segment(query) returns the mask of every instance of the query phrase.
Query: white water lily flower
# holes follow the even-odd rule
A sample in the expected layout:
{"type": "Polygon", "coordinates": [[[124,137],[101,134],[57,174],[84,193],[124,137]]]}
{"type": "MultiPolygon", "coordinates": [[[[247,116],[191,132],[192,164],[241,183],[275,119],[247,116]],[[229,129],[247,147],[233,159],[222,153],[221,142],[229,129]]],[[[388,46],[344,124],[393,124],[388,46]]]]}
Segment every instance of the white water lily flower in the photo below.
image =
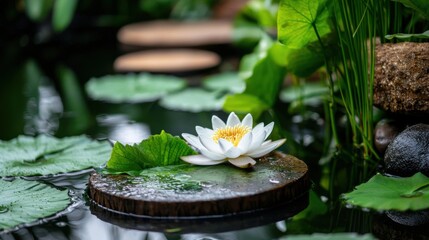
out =
{"type": "Polygon", "coordinates": [[[253,118],[251,114],[247,114],[241,122],[237,116],[233,111],[228,118],[226,124],[218,117],[214,115],[212,118],[212,129],[196,126],[196,131],[198,136],[186,133],[182,134],[183,138],[190,144],[199,150],[200,155],[194,155],[182,156],[181,159],[189,163],[199,165],[216,165],[228,161],[232,164],[241,168],[246,168],[252,166],[257,162],[253,159],[266,155],[283,144],[287,139],[282,139],[274,141],[266,140],[272,131],[274,123],[272,122],[265,126],[261,122],[253,128],[253,118]]]}

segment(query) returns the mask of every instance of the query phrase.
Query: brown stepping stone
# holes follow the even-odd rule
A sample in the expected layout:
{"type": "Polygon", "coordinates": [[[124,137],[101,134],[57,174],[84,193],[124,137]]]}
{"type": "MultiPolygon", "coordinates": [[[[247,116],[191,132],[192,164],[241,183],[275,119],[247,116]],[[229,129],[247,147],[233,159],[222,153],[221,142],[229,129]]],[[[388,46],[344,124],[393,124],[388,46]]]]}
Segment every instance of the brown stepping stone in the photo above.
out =
{"type": "Polygon", "coordinates": [[[131,53],[123,55],[117,58],[114,63],[114,69],[119,72],[141,72],[145,71],[150,72],[172,73],[196,71],[208,69],[215,67],[220,64],[221,59],[218,54],[209,51],[190,49],[165,49],[161,50],[150,50],[131,53]]]}
{"type": "Polygon", "coordinates": [[[185,47],[210,45],[229,44],[232,40],[232,31],[233,27],[231,21],[221,20],[208,20],[204,21],[183,22],[173,21],[155,21],[129,24],[121,28],[118,33],[118,41],[126,45],[140,46],[175,47],[185,47]]]}

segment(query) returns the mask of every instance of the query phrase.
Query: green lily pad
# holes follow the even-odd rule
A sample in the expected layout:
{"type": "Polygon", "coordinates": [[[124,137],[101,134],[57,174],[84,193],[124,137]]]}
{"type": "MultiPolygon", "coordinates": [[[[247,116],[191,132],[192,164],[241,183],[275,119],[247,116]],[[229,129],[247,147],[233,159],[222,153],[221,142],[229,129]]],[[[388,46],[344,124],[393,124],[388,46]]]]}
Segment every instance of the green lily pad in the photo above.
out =
{"type": "Polygon", "coordinates": [[[92,78],[86,85],[86,90],[90,97],[96,100],[99,100],[116,103],[127,102],[147,102],[154,101],[172,92],[182,89],[186,86],[185,80],[172,76],[158,75],[154,75],[146,73],[140,73],[142,74],[114,75],[110,75],[98,78],[92,78]]]}
{"type": "Polygon", "coordinates": [[[389,177],[378,174],[371,178],[368,182],[357,186],[355,190],[343,196],[347,203],[356,206],[378,210],[393,210],[404,211],[408,210],[415,211],[429,208],[429,178],[419,172],[411,177],[397,178],[399,177],[389,177]]]}
{"type": "Polygon", "coordinates": [[[376,239],[370,234],[359,235],[355,233],[331,233],[327,234],[323,233],[313,233],[315,234],[307,235],[289,235],[285,237],[280,238],[280,240],[317,240],[367,240],[372,240],[376,239]]]}
{"type": "Polygon", "coordinates": [[[301,48],[305,46],[309,43],[317,41],[318,39],[315,29],[316,28],[319,36],[322,37],[331,31],[329,23],[329,11],[327,6],[328,2],[327,0],[284,0],[280,2],[278,18],[278,25],[279,41],[290,48],[301,48]]]}
{"type": "Polygon", "coordinates": [[[105,163],[108,159],[110,154],[111,148],[110,144],[107,142],[94,141],[84,136],[80,136],[68,137],[60,139],[54,137],[43,135],[37,137],[21,136],[9,141],[0,141],[0,176],[26,176],[55,174],[81,170],[93,167],[98,167],[105,163]]]}
{"type": "Polygon", "coordinates": [[[7,181],[1,180],[0,187],[0,231],[6,230],[25,223],[31,223],[39,219],[48,217],[67,208],[71,202],[67,191],[62,191],[41,183],[34,181],[28,181],[20,179],[16,179],[12,181],[7,181]]]}
{"type": "Polygon", "coordinates": [[[179,164],[184,163],[179,157],[197,153],[185,142],[185,141],[178,137],[174,137],[163,130],[160,134],[152,136],[138,144],[130,145],[125,145],[125,146],[118,142],[116,142],[112,151],[111,156],[107,164],[108,173],[121,173],[125,172],[134,175],[133,173],[140,174],[140,171],[149,168],[179,164]]]}
{"type": "Polygon", "coordinates": [[[242,78],[240,78],[239,74],[236,72],[224,72],[226,73],[216,74],[218,75],[213,75],[204,79],[202,83],[204,87],[210,90],[214,90],[227,91],[233,93],[239,93],[244,91],[245,87],[245,83],[242,78]]]}
{"type": "Polygon", "coordinates": [[[163,97],[160,101],[160,105],[168,109],[186,111],[193,112],[210,111],[214,111],[222,109],[222,106],[225,100],[225,95],[219,91],[209,91],[199,88],[191,88],[180,92],[176,93],[163,97]]]}
{"type": "Polygon", "coordinates": [[[419,34],[409,34],[399,33],[390,35],[386,35],[385,38],[390,40],[394,38],[403,39],[407,39],[413,37],[418,38],[422,38],[424,39],[429,38],[429,30],[428,30],[424,32],[419,34]]]}

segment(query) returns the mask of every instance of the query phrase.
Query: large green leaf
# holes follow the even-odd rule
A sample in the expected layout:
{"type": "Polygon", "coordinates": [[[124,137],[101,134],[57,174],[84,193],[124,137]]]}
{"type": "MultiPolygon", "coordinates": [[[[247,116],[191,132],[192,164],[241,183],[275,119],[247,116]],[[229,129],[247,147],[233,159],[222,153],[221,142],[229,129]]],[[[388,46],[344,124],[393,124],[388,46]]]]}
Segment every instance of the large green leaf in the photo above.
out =
{"type": "Polygon", "coordinates": [[[58,32],[59,32],[65,29],[70,23],[73,17],[76,8],[78,3],[78,0],[55,0],[52,19],[53,29],[58,32]]]}
{"type": "Polygon", "coordinates": [[[277,52],[273,50],[276,46],[270,38],[265,35],[261,40],[255,49],[254,52],[243,57],[240,63],[240,77],[244,79],[246,84],[246,88],[242,94],[237,94],[227,97],[223,109],[227,111],[244,112],[246,111],[252,113],[256,118],[264,111],[272,107],[278,98],[278,94],[284,78],[286,70],[279,60],[279,56],[274,57],[273,53],[277,52]]]}
{"type": "Polygon", "coordinates": [[[268,27],[276,27],[276,18],[277,14],[278,6],[274,1],[256,0],[250,0],[240,11],[238,17],[251,21],[255,23],[259,26],[268,27]]]}
{"type": "Polygon", "coordinates": [[[305,46],[309,43],[319,40],[317,34],[321,37],[331,32],[328,20],[329,20],[329,11],[327,6],[328,0],[281,0],[278,15],[278,33],[279,41],[290,48],[301,48],[305,46]]]}
{"type": "Polygon", "coordinates": [[[86,85],[86,90],[90,97],[97,100],[101,100],[118,103],[123,102],[143,102],[154,101],[167,94],[181,89],[186,86],[185,80],[173,76],[155,75],[144,73],[137,75],[133,74],[123,75],[111,75],[98,78],[92,78],[86,85]]]}
{"type": "Polygon", "coordinates": [[[254,118],[256,119],[266,110],[270,108],[271,107],[257,97],[253,95],[249,94],[234,94],[236,95],[231,95],[227,96],[224,104],[223,109],[228,112],[245,113],[251,113],[254,118]]]}
{"type": "Polygon", "coordinates": [[[93,167],[99,167],[108,160],[111,147],[109,143],[105,141],[101,142],[92,140],[84,136],[80,136],[68,137],[60,139],[43,135],[36,137],[20,136],[9,141],[0,141],[0,176],[25,176],[55,174],[76,171],[93,167]]]}
{"type": "Polygon", "coordinates": [[[407,7],[411,8],[422,15],[424,17],[427,19],[429,19],[429,2],[426,0],[391,0],[394,1],[400,2],[403,4],[407,7]]]}
{"type": "Polygon", "coordinates": [[[278,94],[286,72],[284,67],[277,65],[272,57],[267,53],[265,57],[258,61],[254,67],[252,76],[246,79],[246,88],[244,92],[246,94],[250,94],[256,96],[268,105],[271,106],[275,103],[278,97],[278,94]]]}
{"type": "Polygon", "coordinates": [[[115,143],[111,156],[107,164],[108,171],[112,173],[117,172],[126,172],[130,173],[134,172],[138,172],[145,169],[154,167],[172,165],[183,163],[180,159],[181,156],[191,155],[196,153],[192,148],[188,146],[186,142],[178,137],[173,137],[172,135],[162,131],[160,134],[152,136],[138,144],[130,145],[125,145],[125,146],[118,142],[115,143]]]}
{"type": "Polygon", "coordinates": [[[390,40],[394,38],[403,39],[407,39],[412,37],[417,38],[422,38],[424,39],[429,38],[429,30],[428,30],[424,32],[419,34],[409,34],[399,33],[390,35],[386,35],[385,38],[390,40]]]}
{"type": "Polygon", "coordinates": [[[16,179],[12,181],[8,181],[0,180],[0,231],[9,229],[21,224],[27,223],[31,223],[39,219],[51,216],[60,211],[64,210],[71,203],[67,191],[61,191],[45,184],[39,183],[35,181],[27,181],[20,179],[16,179]]]}
{"type": "Polygon", "coordinates": [[[399,178],[395,177],[389,177],[378,174],[373,177],[366,183],[360,185],[353,191],[344,195],[346,202],[356,206],[378,210],[393,210],[404,211],[409,210],[413,211],[427,209],[429,208],[429,178],[420,172],[410,177],[399,178]]]}
{"type": "Polygon", "coordinates": [[[277,15],[278,5],[276,1],[255,0],[251,0],[241,9],[234,19],[233,40],[236,45],[242,48],[251,50],[257,45],[259,41],[265,34],[265,29],[272,30],[270,29],[275,29],[277,20],[276,17],[277,15]]]}
{"type": "Polygon", "coordinates": [[[315,234],[307,235],[289,235],[285,237],[280,238],[280,240],[372,240],[376,239],[370,234],[359,235],[355,233],[327,233],[329,234],[323,233],[313,233],[315,234]]]}
{"type": "Polygon", "coordinates": [[[245,88],[245,84],[243,80],[239,75],[237,72],[224,72],[224,73],[213,75],[208,77],[204,79],[202,83],[204,88],[211,89],[209,90],[214,90],[227,91],[233,93],[239,93],[243,92],[245,88]]]}
{"type": "Polygon", "coordinates": [[[175,93],[163,97],[160,101],[160,105],[168,109],[194,112],[209,111],[213,111],[222,109],[222,106],[225,100],[225,94],[218,91],[209,91],[199,88],[191,88],[175,93]]]}

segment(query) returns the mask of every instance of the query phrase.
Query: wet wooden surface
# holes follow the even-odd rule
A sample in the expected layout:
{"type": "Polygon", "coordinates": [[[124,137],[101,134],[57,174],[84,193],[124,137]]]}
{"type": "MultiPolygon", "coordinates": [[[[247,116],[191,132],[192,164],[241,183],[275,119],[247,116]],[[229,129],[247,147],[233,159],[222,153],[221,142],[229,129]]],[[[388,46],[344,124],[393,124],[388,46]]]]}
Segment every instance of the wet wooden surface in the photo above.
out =
{"type": "Polygon", "coordinates": [[[308,169],[304,162],[290,155],[277,152],[273,155],[261,158],[252,169],[239,169],[227,164],[212,166],[201,166],[169,167],[147,170],[143,176],[135,177],[124,175],[105,175],[98,173],[92,174],[89,181],[89,195],[94,202],[108,209],[131,214],[156,217],[186,217],[228,215],[273,208],[294,200],[308,193],[310,186],[310,181],[307,173],[308,169]]]}

